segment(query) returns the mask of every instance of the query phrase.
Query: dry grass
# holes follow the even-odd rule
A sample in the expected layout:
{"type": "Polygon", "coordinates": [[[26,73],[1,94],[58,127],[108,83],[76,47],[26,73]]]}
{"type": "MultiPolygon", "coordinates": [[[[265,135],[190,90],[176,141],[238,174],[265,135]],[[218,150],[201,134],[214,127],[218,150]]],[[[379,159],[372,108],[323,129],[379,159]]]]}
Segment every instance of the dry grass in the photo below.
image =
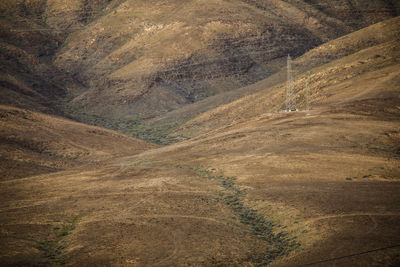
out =
{"type": "Polygon", "coordinates": [[[1,164],[1,179],[10,179],[29,176],[68,168],[86,163],[95,162],[117,156],[139,153],[147,149],[156,147],[156,145],[149,144],[142,141],[132,139],[128,137],[112,131],[96,127],[89,126],[64,119],[30,111],[4,106],[0,106],[1,164]]]}
{"type": "MultiPolygon", "coordinates": [[[[223,80],[229,85],[225,90],[233,90],[253,83],[271,75],[277,70],[275,60],[288,54],[301,55],[310,48],[391,16],[388,10],[397,8],[381,1],[371,3],[376,7],[373,16],[362,6],[351,6],[345,1],[335,2],[335,8],[341,7],[345,11],[340,14],[331,11],[333,4],[311,5],[303,1],[289,2],[275,1],[220,1],[208,0],[184,2],[175,0],[163,1],[134,1],[128,0],[118,5],[109,5],[103,14],[87,25],[70,34],[63,47],[57,52],[54,62],[59,68],[75,75],[83,83],[90,87],[84,94],[80,93],[71,104],[82,105],[88,113],[111,117],[122,117],[139,113],[147,117],[153,117],[182,107],[203,98],[221,92],[213,86],[223,80]],[[356,8],[366,18],[355,20],[348,10],[356,8]],[[103,106],[105,100],[108,104],[103,106]]],[[[67,19],[75,18],[72,13],[67,19]]]]}
{"type": "MultiPolygon", "coordinates": [[[[399,55],[399,40],[397,36],[400,19],[396,18],[367,28],[314,49],[294,61],[294,69],[297,74],[294,84],[296,95],[297,108],[305,109],[305,94],[307,82],[310,90],[310,102],[312,106],[318,106],[370,99],[378,98],[382,99],[396,97],[395,93],[398,88],[398,79],[399,65],[397,59],[399,55]],[[381,37],[372,34],[378,31],[383,32],[381,37]],[[329,57],[336,59],[330,62],[329,57]]],[[[235,122],[244,121],[259,115],[270,112],[277,112],[284,109],[285,93],[285,69],[276,75],[252,86],[254,88],[248,88],[249,92],[259,90],[261,91],[225,105],[224,105],[204,113],[182,125],[175,133],[185,136],[192,137],[216,128],[228,125],[235,122]]],[[[194,111],[186,108],[182,112],[190,113],[194,111]]],[[[197,105],[193,110],[202,109],[202,105],[197,105]]],[[[204,103],[207,107],[207,99],[204,103]]]]}
{"type": "MultiPolygon", "coordinates": [[[[303,113],[264,116],[211,133],[196,140],[148,151],[141,154],[50,174],[2,182],[1,196],[2,261],[11,264],[52,262],[52,257],[40,258],[44,251],[35,249],[38,242],[62,245],[57,261],[75,265],[185,265],[251,264],[257,262],[271,247],[252,233],[247,224],[241,222],[230,207],[224,203],[221,193],[227,194],[227,183],[223,188],[217,179],[211,179],[200,165],[215,167],[215,174],[238,177],[234,184],[247,192],[245,203],[276,225],[275,231],[286,231],[299,242],[304,250],[293,251],[288,258],[280,259],[276,264],[291,266],[325,258],[340,256],[398,243],[399,202],[398,159],[393,147],[398,141],[395,132],[397,121],[381,121],[365,115],[352,115],[324,110],[313,110],[313,116],[307,116],[303,113]],[[82,214],[74,229],[60,239],[51,239],[54,227],[63,224],[78,214],[82,214]],[[373,143],[373,149],[365,145],[373,143]],[[193,168],[181,168],[184,164],[193,168]]],[[[357,262],[362,265],[372,262],[395,263],[395,257],[388,252],[357,258],[357,262]]],[[[343,264],[354,263],[352,258],[343,264]]],[[[57,251],[50,247],[47,251],[57,251]]]]}
{"type": "MultiPolygon", "coordinates": [[[[399,224],[400,220],[399,116],[400,112],[399,87],[398,40],[373,46],[318,68],[308,77],[313,87],[311,112],[279,113],[268,112],[273,105],[283,106],[280,96],[282,88],[275,87],[269,91],[261,92],[205,114],[186,130],[197,136],[191,140],[159,148],[110,131],[24,110],[1,106],[0,128],[2,137],[3,169],[9,171],[0,182],[0,262],[5,265],[154,266],[249,266],[266,263],[273,257],[275,266],[294,266],[400,244],[399,224]],[[302,246],[297,249],[288,249],[288,244],[277,242],[276,237],[286,233],[302,246]],[[51,173],[38,167],[52,166],[58,161],[65,170],[51,173]],[[8,169],[11,160],[22,164],[17,171],[8,169]],[[289,255],[274,258],[280,251],[290,251],[289,255]],[[93,160],[92,164],[81,164],[89,160],[93,160]],[[244,119],[235,121],[239,115],[244,119]]],[[[328,262],[340,266],[399,265],[398,248],[328,262]]],[[[299,91],[307,77],[300,76],[295,83],[299,91]]]]}

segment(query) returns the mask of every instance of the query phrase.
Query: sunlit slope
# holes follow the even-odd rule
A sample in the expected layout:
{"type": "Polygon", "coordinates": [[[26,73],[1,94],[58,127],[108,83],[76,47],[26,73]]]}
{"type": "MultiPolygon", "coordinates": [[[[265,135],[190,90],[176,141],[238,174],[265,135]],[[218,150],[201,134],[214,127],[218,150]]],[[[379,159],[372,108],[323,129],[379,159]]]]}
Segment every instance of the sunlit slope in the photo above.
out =
{"type": "MultiPolygon", "coordinates": [[[[312,111],[277,113],[284,105],[284,72],[253,86],[264,90],[202,115],[185,125],[178,131],[194,138],[179,144],[158,148],[113,132],[29,111],[0,106],[1,173],[6,175],[0,180],[0,263],[10,266],[40,265],[105,266],[251,266],[257,265],[294,266],[333,259],[323,264],[341,266],[398,266],[400,251],[392,246],[400,243],[400,185],[399,152],[400,136],[399,63],[398,19],[388,24],[378,24],[375,29],[385,30],[385,34],[375,39],[361,33],[365,39],[346,37],[312,51],[294,62],[295,69],[305,71],[312,65],[311,73],[295,73],[296,97],[299,109],[305,106],[304,90],[308,81],[312,111]],[[321,56],[315,65],[310,64],[313,54],[321,56]]],[[[347,9],[333,10],[328,7],[348,2],[357,7],[362,1],[334,1],[320,4],[317,10],[339,14],[344,22],[347,9]]],[[[259,10],[260,3],[288,5],[283,1],[242,1],[259,10]]],[[[225,3],[238,3],[238,1],[214,1],[225,3]]]]}
{"type": "MultiPolygon", "coordinates": [[[[292,64],[296,75],[297,75],[340,58],[350,55],[361,50],[372,46],[381,44],[394,39],[399,33],[399,18],[394,18],[371,26],[327,43],[309,51],[302,56],[294,60],[292,64]]],[[[187,105],[181,108],[159,116],[149,121],[150,124],[158,124],[174,122],[185,122],[195,117],[200,114],[217,107],[234,101],[240,98],[261,90],[286,82],[287,77],[286,61],[282,65],[281,70],[268,78],[251,85],[227,92],[222,93],[192,104],[187,105]]]]}
{"type": "Polygon", "coordinates": [[[93,127],[63,119],[29,111],[6,106],[0,106],[0,133],[1,161],[0,165],[1,173],[0,178],[6,180],[65,169],[85,163],[90,163],[116,156],[128,154],[135,154],[156,146],[110,131],[97,127],[93,127]]]}
{"type": "MultiPolygon", "coordinates": [[[[280,114],[268,113],[250,118],[202,135],[190,141],[142,154],[141,159],[151,161],[166,159],[170,164],[183,163],[194,166],[209,166],[215,168],[228,177],[237,177],[235,183],[248,190],[248,201],[268,218],[274,220],[295,236],[305,250],[294,252],[290,257],[276,261],[276,266],[291,266],[339,257],[390,246],[399,242],[399,231],[397,226],[400,220],[399,199],[398,195],[400,191],[399,181],[400,173],[399,163],[400,135],[399,123],[400,113],[398,96],[383,94],[386,98],[347,103],[342,106],[317,107],[310,112],[284,113],[280,114]]],[[[398,263],[398,248],[355,257],[350,257],[335,261],[343,266],[361,266],[373,263],[387,265],[398,263]]]]}
{"type": "MultiPolygon", "coordinates": [[[[144,152],[138,155],[125,157],[55,173],[1,182],[1,225],[1,261],[10,265],[39,264],[57,265],[67,264],[84,266],[97,265],[155,265],[160,266],[183,265],[247,265],[274,262],[278,266],[290,266],[308,263],[390,246],[399,242],[398,226],[400,214],[400,195],[398,158],[400,138],[398,126],[399,105],[395,97],[392,103],[360,102],[356,105],[330,106],[313,109],[308,117],[306,112],[274,114],[267,113],[203,135],[190,141],[144,152]],[[271,226],[275,233],[293,238],[301,246],[296,249],[263,239],[272,235],[259,230],[258,221],[271,226]],[[256,215],[251,215],[242,205],[252,209],[256,215]]],[[[352,258],[342,258],[339,262],[342,266],[375,264],[397,265],[398,248],[352,258]]]]}
{"type": "Polygon", "coordinates": [[[278,71],[281,64],[280,59],[288,54],[299,55],[325,41],[330,40],[368,25],[394,16],[398,8],[383,1],[365,2],[350,6],[346,1],[338,1],[333,4],[319,3],[308,3],[304,1],[217,1],[213,0],[191,1],[134,1],[128,0],[110,8],[111,4],[88,25],[69,35],[63,46],[56,55],[55,62],[59,68],[75,77],[90,88],[71,103],[89,113],[112,117],[126,117],[136,119],[146,118],[167,112],[216,94],[242,87],[260,80],[278,71]],[[330,12],[335,8],[340,8],[342,12],[330,12]],[[355,20],[354,12],[360,15],[355,20]]]}
{"type": "Polygon", "coordinates": [[[293,266],[333,259],[325,263],[343,266],[364,266],[369,264],[386,265],[399,265],[399,247],[392,247],[400,242],[398,225],[400,221],[399,197],[400,105],[400,95],[399,41],[395,39],[364,49],[315,69],[307,75],[299,75],[295,82],[297,103],[299,108],[304,108],[304,95],[301,91],[308,80],[312,110],[287,113],[271,112],[284,108],[284,89],[278,87],[263,91],[204,114],[197,125],[193,119],[185,130],[197,137],[182,143],[141,154],[141,160],[153,161],[162,160],[170,164],[185,163],[192,166],[209,166],[218,170],[228,177],[237,177],[234,183],[248,190],[247,201],[263,213],[265,217],[275,221],[297,238],[304,248],[276,261],[274,266],[293,266]],[[373,252],[364,252],[379,249],[373,252]]]}
{"type": "MultiPolygon", "coordinates": [[[[381,118],[367,114],[351,107],[342,110],[315,109],[309,117],[303,112],[284,114],[266,114],[204,135],[194,140],[144,152],[138,155],[125,157],[55,173],[1,182],[1,261],[10,264],[67,264],[85,266],[93,265],[128,264],[165,266],[178,265],[247,265],[275,261],[277,265],[293,266],[388,246],[399,242],[398,226],[400,214],[398,152],[399,136],[398,125],[399,112],[385,112],[381,118]],[[261,237],[271,235],[257,230],[259,219],[268,226],[271,221],[275,233],[286,233],[301,245],[296,250],[284,245],[278,249],[280,241],[271,242],[261,237]],[[256,211],[254,216],[241,210],[241,204],[256,211]],[[240,197],[235,202],[230,200],[237,193],[240,197]]],[[[395,264],[398,250],[381,252],[355,259],[343,259],[340,263],[347,265],[376,263],[395,264]]]]}
{"type": "Polygon", "coordinates": [[[0,69],[1,103],[48,113],[70,113],[78,120],[93,121],[82,113],[117,119],[145,120],[196,102],[188,111],[182,110],[157,120],[157,122],[171,121],[179,123],[226,102],[219,99],[235,99],[249,92],[240,90],[234,94],[212,100],[207,104],[196,105],[202,99],[239,88],[261,80],[280,70],[287,54],[297,56],[320,44],[371,24],[395,16],[399,10],[398,4],[385,1],[336,1],[327,3],[323,1],[241,1],[237,0],[223,1],[206,0],[184,2],[172,0],[162,2],[158,1],[105,0],[93,1],[75,0],[71,1],[55,0],[10,1],[6,0],[0,3],[0,69]]]}
{"type": "MultiPolygon", "coordinates": [[[[399,86],[398,76],[400,67],[398,62],[399,52],[399,39],[400,19],[396,18],[377,24],[330,42],[312,50],[293,62],[293,68],[295,72],[294,88],[296,92],[295,97],[298,109],[306,109],[305,97],[309,89],[309,101],[312,108],[330,104],[338,106],[357,101],[368,102],[371,106],[376,101],[377,107],[370,109],[373,114],[376,108],[381,109],[381,104],[388,103],[387,109],[394,109],[392,102],[397,101],[399,86]]],[[[194,136],[222,126],[225,126],[237,121],[244,121],[258,115],[268,112],[279,112],[285,108],[286,96],[286,69],[272,77],[245,89],[250,90],[265,88],[259,92],[202,114],[181,126],[177,133],[189,136],[194,136]],[[267,87],[273,84],[276,86],[267,87]]],[[[361,104],[355,105],[357,109],[361,108],[361,104]]]]}

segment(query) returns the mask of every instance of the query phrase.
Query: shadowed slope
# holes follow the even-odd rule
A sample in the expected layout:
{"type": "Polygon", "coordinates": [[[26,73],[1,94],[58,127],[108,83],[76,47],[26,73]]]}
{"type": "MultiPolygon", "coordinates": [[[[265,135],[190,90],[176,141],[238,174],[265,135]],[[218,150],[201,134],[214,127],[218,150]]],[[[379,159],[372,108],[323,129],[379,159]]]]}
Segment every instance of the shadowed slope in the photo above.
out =
{"type": "Polygon", "coordinates": [[[358,38],[349,46],[349,36],[335,43],[334,55],[329,54],[329,44],[311,52],[323,55],[324,65],[317,64],[311,73],[300,74],[295,78],[296,98],[299,106],[303,105],[306,80],[311,88],[311,112],[273,113],[284,105],[284,87],[274,86],[204,114],[187,124],[181,130],[195,137],[191,140],[169,146],[151,150],[132,156],[127,154],[138,152],[137,145],[144,150],[150,146],[112,132],[14,108],[1,107],[0,128],[7,140],[5,151],[19,160],[19,152],[27,159],[32,152],[36,160],[40,151],[54,153],[65,158],[76,155],[78,161],[108,159],[54,173],[0,181],[0,261],[6,265],[153,266],[211,266],[215,265],[246,266],[273,264],[277,266],[294,266],[334,258],[342,259],[326,263],[337,266],[399,266],[399,248],[368,253],[363,252],[400,244],[400,189],[399,146],[400,142],[399,51],[399,41],[388,34],[388,39],[383,38],[364,44],[358,38]],[[118,154],[128,156],[108,158],[118,154]],[[34,132],[26,129],[33,125],[34,132]],[[341,258],[353,254],[358,256],[341,258]]]}
{"type": "Polygon", "coordinates": [[[63,48],[58,51],[55,62],[59,68],[73,75],[90,88],[84,93],[74,99],[73,104],[88,113],[117,118],[124,117],[130,119],[146,119],[203,99],[209,96],[239,88],[263,79],[278,71],[281,63],[279,59],[289,54],[299,55],[323,42],[353,31],[371,23],[386,19],[395,15],[398,7],[391,5],[384,1],[376,1],[354,5],[349,5],[348,1],[337,1],[333,4],[307,3],[303,1],[216,1],[212,0],[186,1],[169,0],[164,2],[154,1],[125,1],[83,28],[69,35],[63,48]],[[333,7],[342,9],[342,12],[329,12],[333,7]],[[354,20],[354,11],[361,15],[354,20]]]}
{"type": "MultiPolygon", "coordinates": [[[[294,61],[293,65],[297,78],[294,83],[298,108],[305,108],[305,99],[306,89],[310,90],[310,102],[312,106],[318,106],[330,103],[341,103],[360,100],[375,99],[379,102],[386,101],[397,101],[399,63],[397,59],[399,55],[399,40],[400,18],[398,17],[375,25],[330,42],[312,50],[294,61]],[[331,63],[323,65],[326,61],[331,63]]],[[[259,90],[275,84],[274,86],[215,109],[204,113],[181,126],[176,132],[185,136],[196,136],[209,130],[228,125],[236,121],[242,121],[267,112],[275,112],[283,109],[286,95],[285,88],[286,70],[283,70],[270,78],[242,90],[259,90]]]]}
{"type": "MultiPolygon", "coordinates": [[[[293,61],[292,65],[296,75],[299,75],[304,72],[312,70],[314,68],[352,54],[363,49],[395,39],[399,32],[399,18],[394,18],[374,25],[361,30],[331,41],[327,43],[309,51],[293,61]]],[[[282,70],[272,75],[268,78],[248,86],[213,96],[201,101],[191,104],[157,117],[148,122],[153,125],[166,123],[177,122],[181,123],[189,120],[200,114],[217,107],[234,101],[249,94],[286,82],[287,74],[285,67],[286,61],[282,63],[282,70]]]]}
{"type": "Polygon", "coordinates": [[[46,17],[44,14],[47,7],[46,2],[41,0],[27,1],[18,0],[16,1],[5,0],[0,3],[0,92],[1,96],[0,100],[0,104],[14,106],[47,113],[60,115],[64,113],[62,111],[61,102],[72,92],[78,92],[82,91],[83,86],[71,77],[63,72],[57,70],[52,64],[52,56],[62,43],[66,35],[59,30],[51,28],[46,22],[46,17]]]}
{"type": "Polygon", "coordinates": [[[60,170],[87,163],[106,159],[112,157],[139,153],[156,146],[117,133],[109,130],[82,124],[63,119],[25,110],[4,106],[0,106],[0,132],[1,162],[0,166],[1,172],[0,179],[12,179],[60,170]]]}
{"type": "MultiPolygon", "coordinates": [[[[89,1],[40,0],[24,1],[5,0],[0,3],[0,48],[1,52],[0,67],[3,73],[0,77],[1,103],[53,114],[67,114],[77,120],[123,131],[138,137],[144,136],[140,129],[130,129],[128,125],[141,124],[153,118],[150,123],[162,128],[165,123],[181,123],[201,113],[258,90],[258,86],[243,87],[268,77],[280,70],[288,53],[295,57],[318,45],[375,22],[396,16],[399,9],[398,4],[385,1],[350,1],[339,0],[332,2],[317,1],[201,0],[183,2],[174,0],[164,1],[103,0],[89,1]],[[197,102],[217,94],[223,94],[202,103],[197,102]],[[170,111],[174,112],[161,117],[156,117],[170,111]]],[[[158,139],[152,136],[145,140],[158,139]]]]}

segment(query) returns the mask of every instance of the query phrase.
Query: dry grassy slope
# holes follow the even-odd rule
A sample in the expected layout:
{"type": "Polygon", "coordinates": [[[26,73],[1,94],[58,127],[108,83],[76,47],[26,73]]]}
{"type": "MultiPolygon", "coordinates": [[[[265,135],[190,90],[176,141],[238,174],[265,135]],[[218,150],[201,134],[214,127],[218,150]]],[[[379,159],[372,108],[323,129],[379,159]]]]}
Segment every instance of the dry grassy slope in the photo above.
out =
{"type": "Polygon", "coordinates": [[[206,0],[184,2],[171,0],[162,2],[158,1],[125,1],[111,10],[106,15],[98,17],[86,27],[71,34],[57,55],[56,64],[63,70],[77,76],[83,82],[91,87],[88,91],[75,99],[74,103],[85,108],[87,112],[117,117],[122,116],[140,117],[157,114],[177,108],[207,96],[234,89],[255,82],[277,71],[277,66],[274,60],[288,54],[299,55],[325,40],[329,40],[369,24],[395,15],[398,8],[383,1],[376,1],[350,6],[347,1],[324,4],[307,3],[302,1],[222,1],[206,0]],[[332,12],[332,7],[342,8],[341,12],[332,12]],[[361,15],[354,20],[354,12],[361,15]]]}
{"type": "MultiPolygon", "coordinates": [[[[363,49],[389,41],[395,38],[399,34],[400,18],[395,18],[384,21],[342,37],[328,42],[309,51],[303,55],[295,59],[292,63],[296,76],[302,73],[335,60],[352,54],[363,49]]],[[[236,100],[240,98],[253,93],[285,82],[287,78],[286,63],[286,59],[282,59],[282,67],[280,71],[272,75],[268,78],[251,85],[213,96],[192,104],[187,105],[181,108],[159,116],[153,119],[149,120],[149,124],[158,124],[174,122],[178,122],[182,123],[194,118],[200,114],[236,100]]]]}
{"type": "MultiPolygon", "coordinates": [[[[275,114],[266,112],[253,96],[246,98],[255,110],[242,101],[244,120],[215,130],[186,142],[145,152],[139,155],[113,159],[60,172],[17,179],[0,181],[0,263],[11,266],[35,265],[124,266],[136,265],[143,266],[228,265],[251,266],[265,256],[264,251],[271,251],[271,245],[254,235],[247,224],[241,223],[236,214],[225,204],[220,194],[228,194],[229,182],[223,188],[219,181],[201,178],[200,172],[178,166],[212,166],[223,176],[236,176],[235,185],[248,189],[242,201],[254,208],[268,220],[275,222],[275,232],[286,231],[300,242],[304,250],[294,251],[287,257],[277,259],[276,266],[292,266],[351,254],[400,243],[398,226],[400,222],[399,145],[400,141],[399,116],[399,93],[398,40],[386,40],[316,69],[308,77],[312,86],[313,109],[308,117],[305,112],[275,114]]],[[[23,158],[50,162],[40,151],[49,151],[64,157],[72,152],[90,152],[94,159],[105,158],[114,153],[136,153],[130,146],[138,143],[116,133],[14,108],[1,107],[1,130],[8,139],[1,144],[18,156],[19,151],[24,151],[23,158]],[[35,132],[26,128],[35,125],[35,132]]],[[[331,263],[340,266],[366,266],[370,265],[399,266],[399,249],[391,249],[339,260],[331,263]]],[[[296,82],[296,88],[300,88],[305,79],[301,75],[296,82]]],[[[262,91],[258,96],[263,103],[268,99],[262,91]]],[[[221,117],[230,119],[230,113],[219,113],[221,117]]],[[[280,87],[270,93],[279,97],[280,87]]]]}
{"type": "Polygon", "coordinates": [[[77,92],[82,91],[82,85],[64,73],[59,71],[52,65],[51,57],[65,38],[61,32],[52,30],[46,22],[46,17],[44,13],[46,9],[46,2],[37,0],[39,1],[1,1],[0,6],[0,71],[1,69],[0,82],[1,94],[0,103],[4,105],[10,105],[53,114],[61,114],[58,104],[70,92],[77,92]]]}
{"type": "Polygon", "coordinates": [[[80,0],[71,0],[67,1],[63,0],[3,0],[0,4],[0,10],[2,10],[2,14],[6,14],[7,17],[12,16],[16,19],[24,20],[28,19],[35,20],[42,22],[42,26],[48,26],[52,29],[59,30],[58,34],[68,33],[75,30],[79,27],[83,26],[98,16],[103,15],[110,9],[122,2],[118,0],[94,0],[90,1],[80,0]]]}
{"type": "MultiPolygon", "coordinates": [[[[173,266],[180,265],[251,265],[259,261],[264,251],[270,251],[272,247],[250,232],[249,225],[240,222],[237,216],[224,202],[220,195],[229,193],[215,180],[209,180],[199,175],[202,168],[192,170],[178,166],[210,166],[216,168],[221,175],[237,177],[235,184],[248,189],[243,201],[275,224],[275,231],[286,231],[302,245],[303,250],[293,251],[289,256],[277,259],[276,266],[292,266],[369,250],[399,243],[400,194],[398,152],[394,147],[400,143],[398,100],[393,109],[385,109],[388,103],[375,101],[370,106],[344,106],[340,109],[315,109],[310,117],[303,112],[284,114],[266,114],[213,132],[191,141],[148,151],[138,155],[126,157],[56,173],[0,182],[0,261],[8,265],[44,264],[51,265],[77,265],[82,266],[105,265],[173,266]]],[[[399,264],[398,248],[334,262],[340,266],[393,265],[399,264]]]]}
{"type": "MultiPolygon", "coordinates": [[[[190,141],[142,154],[140,160],[155,161],[165,159],[172,164],[177,162],[192,165],[211,166],[218,169],[227,176],[234,176],[238,178],[238,183],[249,190],[249,202],[269,218],[281,224],[301,242],[304,250],[293,253],[290,257],[278,260],[274,266],[293,266],[347,255],[393,245],[399,243],[399,230],[397,226],[400,221],[399,199],[400,185],[398,180],[400,176],[399,157],[400,131],[399,127],[400,109],[398,68],[391,66],[380,73],[368,77],[371,84],[378,77],[387,75],[387,83],[381,83],[378,87],[384,88],[377,99],[350,102],[340,105],[315,108],[309,117],[306,112],[274,114],[267,113],[203,135],[190,141]]],[[[369,264],[386,265],[397,265],[400,259],[396,256],[400,250],[396,248],[326,263],[342,266],[365,266],[369,264]]],[[[351,94],[358,94],[348,86],[351,94]]],[[[367,88],[376,91],[377,87],[371,86],[367,88]]]]}
{"type": "MultiPolygon", "coordinates": [[[[249,225],[240,222],[236,214],[225,204],[221,195],[229,193],[218,181],[205,179],[200,172],[204,167],[192,170],[178,166],[212,166],[225,176],[237,176],[235,184],[248,190],[243,201],[265,216],[266,220],[275,222],[275,232],[286,231],[300,243],[303,250],[293,251],[288,257],[278,258],[275,264],[279,266],[292,266],[352,254],[399,243],[400,194],[398,154],[400,139],[398,98],[393,98],[393,104],[376,100],[346,104],[339,107],[314,108],[310,117],[304,112],[280,114],[265,114],[212,132],[190,141],[144,152],[140,154],[56,173],[0,182],[0,261],[8,265],[23,265],[32,264],[93,266],[98,265],[138,266],[229,265],[251,266],[267,255],[262,252],[271,251],[271,246],[250,232],[249,225]]],[[[399,264],[398,248],[343,259],[333,262],[340,266],[365,266],[369,264],[395,266],[399,264]]]]}
{"type": "MultiPolygon", "coordinates": [[[[200,116],[197,124],[193,120],[186,132],[193,134],[204,133],[188,141],[141,154],[139,160],[153,162],[162,161],[172,164],[181,164],[211,166],[228,176],[236,176],[238,184],[249,190],[249,202],[266,216],[282,225],[301,242],[305,250],[294,252],[288,257],[276,260],[273,266],[294,266],[353,254],[399,244],[399,234],[400,212],[399,208],[400,176],[399,158],[400,146],[400,79],[398,25],[398,19],[385,23],[387,32],[394,31],[392,36],[382,42],[354,39],[348,36],[318,49],[322,53],[327,53],[334,43],[339,54],[347,47],[346,41],[352,40],[354,47],[363,47],[353,51],[347,56],[316,68],[308,75],[299,75],[295,82],[299,104],[304,105],[302,90],[307,79],[310,85],[313,108],[310,112],[276,113],[268,112],[283,106],[282,88],[274,88],[249,96],[200,116]]],[[[326,262],[326,266],[366,266],[370,265],[395,266],[400,264],[399,247],[326,262]]],[[[354,34],[359,35],[374,32],[372,27],[367,31],[354,34]]],[[[384,26],[380,23],[375,30],[384,26]]]]}
{"type": "Polygon", "coordinates": [[[21,109],[5,106],[0,106],[0,139],[1,155],[0,166],[1,172],[0,176],[1,180],[19,178],[68,168],[90,162],[106,159],[112,157],[141,152],[156,146],[111,131],[96,127],[93,127],[59,118],[21,109]]]}
{"type": "Polygon", "coordinates": [[[59,29],[67,33],[78,30],[86,25],[96,18],[104,15],[124,0],[93,0],[89,1],[81,0],[71,0],[67,1],[63,0],[49,0],[45,1],[37,0],[36,1],[45,3],[45,8],[43,11],[43,15],[46,22],[51,28],[59,29]]]}
{"type": "MultiPolygon", "coordinates": [[[[314,108],[310,117],[304,112],[275,114],[268,113],[210,132],[192,140],[131,156],[51,174],[0,182],[0,260],[9,265],[39,264],[58,265],[67,264],[80,266],[109,265],[129,266],[230,265],[251,266],[267,255],[262,252],[271,251],[271,246],[254,235],[247,224],[240,222],[236,215],[222,199],[229,191],[216,180],[209,180],[200,175],[205,166],[215,167],[220,175],[237,177],[235,185],[248,190],[242,201],[255,209],[269,221],[275,222],[275,232],[286,231],[300,243],[303,249],[294,251],[287,257],[278,258],[275,266],[292,266],[366,251],[399,243],[400,191],[399,146],[400,142],[398,89],[392,86],[399,83],[391,69],[396,67],[390,65],[375,72],[378,77],[388,72],[387,81],[382,83],[383,91],[371,81],[372,93],[380,90],[382,98],[351,102],[314,108]],[[193,170],[181,166],[198,167],[193,170]]],[[[399,264],[397,248],[343,259],[333,262],[340,266],[365,266],[369,264],[395,266],[399,264]]],[[[369,78],[378,79],[371,73],[366,73],[369,78]]],[[[353,96],[358,92],[349,87],[353,96]]]]}
{"type": "MultiPolygon", "coordinates": [[[[336,104],[359,100],[373,99],[377,97],[391,99],[397,95],[393,93],[399,88],[397,77],[399,69],[398,55],[400,16],[361,30],[325,44],[310,51],[293,62],[296,78],[294,83],[296,94],[296,100],[299,108],[305,108],[305,87],[308,82],[310,93],[310,102],[312,106],[320,106],[327,103],[336,104]]],[[[252,86],[241,89],[248,91],[264,88],[269,88],[204,113],[182,125],[175,133],[187,136],[196,136],[211,130],[239,121],[246,120],[263,113],[280,111],[284,108],[285,94],[285,87],[286,71],[282,70],[281,72],[252,86]]]]}
{"type": "Polygon", "coordinates": [[[78,0],[74,1],[42,0],[32,0],[28,1],[22,0],[13,1],[5,0],[0,3],[0,87],[1,93],[0,104],[15,106],[57,115],[63,114],[60,102],[65,102],[73,95],[79,94],[86,89],[70,75],[54,67],[52,60],[53,55],[60,47],[70,33],[83,27],[95,18],[104,15],[109,9],[118,4],[118,1],[99,0],[91,1],[78,0]]]}

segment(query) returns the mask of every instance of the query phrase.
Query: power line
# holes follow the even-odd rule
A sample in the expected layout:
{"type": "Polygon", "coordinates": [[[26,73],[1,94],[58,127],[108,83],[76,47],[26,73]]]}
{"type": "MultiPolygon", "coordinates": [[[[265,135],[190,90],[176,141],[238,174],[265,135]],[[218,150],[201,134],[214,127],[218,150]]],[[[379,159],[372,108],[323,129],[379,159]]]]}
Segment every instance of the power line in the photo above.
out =
{"type": "Polygon", "coordinates": [[[376,249],[370,250],[352,254],[347,255],[333,258],[327,259],[322,260],[309,263],[300,265],[297,265],[297,267],[301,267],[310,266],[322,263],[333,261],[346,258],[362,255],[371,253],[373,252],[385,250],[393,248],[400,247],[400,244],[396,244],[398,245],[394,245],[376,249]]]}

